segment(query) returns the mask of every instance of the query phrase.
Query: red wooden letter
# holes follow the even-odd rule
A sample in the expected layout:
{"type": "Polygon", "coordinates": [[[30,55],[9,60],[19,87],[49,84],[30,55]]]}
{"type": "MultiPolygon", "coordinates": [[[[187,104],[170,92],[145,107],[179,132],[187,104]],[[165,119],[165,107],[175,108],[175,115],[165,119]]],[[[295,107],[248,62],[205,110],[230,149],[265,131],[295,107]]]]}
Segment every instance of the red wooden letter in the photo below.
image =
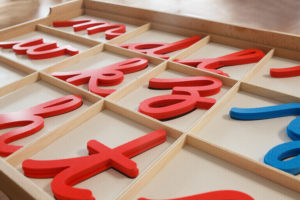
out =
{"type": "Polygon", "coordinates": [[[66,27],[73,26],[73,28],[75,32],[84,30],[88,30],[87,31],[89,35],[101,32],[105,32],[106,38],[108,40],[112,39],[126,32],[126,26],[122,24],[110,24],[110,22],[101,21],[89,20],[75,20],[73,21],[57,21],[53,22],[53,26],[56,27],[66,27]]]}
{"type": "Polygon", "coordinates": [[[57,200],[68,200],[72,199],[83,200],[95,199],[90,191],[86,189],[74,188],[72,186],[99,173],[110,168],[113,168],[121,172],[130,177],[136,177],[138,174],[138,169],[136,163],[129,159],[152,148],[166,141],[166,132],[163,130],[157,130],[148,134],[127,143],[112,149],[95,140],[89,141],[87,147],[90,155],[81,157],[57,160],[25,160],[22,165],[23,166],[24,174],[29,177],[40,178],[47,178],[54,177],[51,186],[53,192],[57,200]]]}
{"type": "Polygon", "coordinates": [[[175,59],[174,61],[179,63],[184,64],[208,71],[226,76],[230,76],[229,75],[220,70],[216,70],[219,68],[225,66],[231,66],[236,65],[247,64],[257,62],[262,58],[263,58],[265,54],[261,51],[256,49],[248,49],[242,51],[215,58],[199,59],[189,59],[177,60],[175,59]]]}
{"type": "Polygon", "coordinates": [[[109,40],[119,36],[124,33],[126,32],[126,26],[121,24],[103,24],[98,26],[92,27],[87,30],[89,35],[105,31],[106,39],[109,40]]]}
{"type": "Polygon", "coordinates": [[[158,57],[165,59],[169,59],[169,56],[164,54],[169,53],[186,48],[200,40],[202,38],[199,36],[194,36],[189,38],[175,42],[171,43],[138,43],[122,44],[118,45],[121,47],[136,51],[153,56],[158,57]]]}
{"type": "Polygon", "coordinates": [[[11,128],[15,127],[22,126],[6,133],[0,135],[0,156],[5,157],[13,153],[23,146],[19,146],[8,144],[10,143],[33,134],[37,132],[43,128],[44,124],[44,118],[50,117],[72,111],[81,106],[82,104],[82,97],[74,95],[69,95],[64,97],[52,100],[45,103],[40,104],[36,106],[19,111],[5,114],[0,114],[0,129],[11,128]]]}
{"type": "Polygon", "coordinates": [[[295,67],[283,68],[272,68],[270,69],[270,73],[271,77],[278,78],[284,78],[300,76],[300,66],[293,66],[295,67]]]}
{"type": "Polygon", "coordinates": [[[79,24],[87,23],[93,21],[91,20],[78,20],[74,21],[54,21],[53,24],[54,27],[68,27],[73,26],[79,24]]]}
{"type": "Polygon", "coordinates": [[[37,39],[32,39],[20,41],[0,42],[0,47],[5,48],[12,48],[15,53],[18,54],[27,54],[28,57],[32,59],[43,59],[56,57],[61,56],[66,54],[71,55],[71,56],[79,53],[79,51],[70,46],[62,47],[58,47],[56,42],[48,43],[44,43],[43,39],[41,38],[35,38],[37,39]]]}
{"type": "Polygon", "coordinates": [[[218,93],[222,87],[222,83],[220,80],[210,77],[191,77],[170,79],[166,79],[152,78],[149,83],[149,88],[166,89],[173,89],[172,94],[170,95],[166,95],[158,96],[147,99],[140,103],[139,110],[140,112],[157,119],[166,119],[176,117],[184,114],[196,108],[203,109],[208,109],[213,106],[216,100],[212,98],[206,98],[206,96],[210,96],[218,93]]]}
{"type": "MultiPolygon", "coordinates": [[[[164,199],[167,200],[254,200],[254,198],[253,198],[247,194],[238,191],[230,190],[220,190],[222,191],[217,191],[209,192],[201,194],[184,197],[172,199],[164,199]]],[[[159,200],[157,199],[139,198],[138,200],[159,200]]]]}
{"type": "Polygon", "coordinates": [[[79,24],[74,25],[73,28],[74,32],[76,32],[84,30],[88,30],[93,27],[101,25],[110,24],[110,22],[102,21],[96,21],[92,20],[90,21],[85,23],[79,24]]]}
{"type": "Polygon", "coordinates": [[[99,88],[100,85],[105,86],[109,86],[116,85],[122,82],[124,78],[124,74],[132,73],[146,68],[148,64],[148,60],[144,58],[133,58],[121,62],[97,69],[77,71],[73,72],[58,72],[52,73],[52,76],[63,80],[69,83],[76,85],[80,85],[88,83],[90,91],[94,93],[104,97],[110,94],[116,90],[112,89],[107,89],[99,88]]]}

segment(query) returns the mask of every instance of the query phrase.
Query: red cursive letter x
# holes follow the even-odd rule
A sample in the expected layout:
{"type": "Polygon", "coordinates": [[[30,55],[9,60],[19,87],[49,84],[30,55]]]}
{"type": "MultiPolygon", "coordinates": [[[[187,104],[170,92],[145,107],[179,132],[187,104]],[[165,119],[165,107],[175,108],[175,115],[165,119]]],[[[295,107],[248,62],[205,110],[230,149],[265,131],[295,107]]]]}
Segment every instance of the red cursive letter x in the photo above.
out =
{"type": "Polygon", "coordinates": [[[72,199],[81,200],[88,200],[95,199],[90,190],[77,188],[72,187],[72,186],[97,174],[109,168],[113,168],[121,172],[130,177],[136,177],[138,174],[138,169],[136,163],[129,159],[160,144],[166,141],[166,132],[163,130],[157,130],[148,134],[127,143],[112,149],[95,140],[90,140],[87,145],[88,150],[90,155],[81,157],[57,160],[25,160],[22,165],[23,166],[24,174],[29,177],[40,178],[47,178],[54,177],[51,186],[53,193],[58,200],[68,200],[72,199]]]}

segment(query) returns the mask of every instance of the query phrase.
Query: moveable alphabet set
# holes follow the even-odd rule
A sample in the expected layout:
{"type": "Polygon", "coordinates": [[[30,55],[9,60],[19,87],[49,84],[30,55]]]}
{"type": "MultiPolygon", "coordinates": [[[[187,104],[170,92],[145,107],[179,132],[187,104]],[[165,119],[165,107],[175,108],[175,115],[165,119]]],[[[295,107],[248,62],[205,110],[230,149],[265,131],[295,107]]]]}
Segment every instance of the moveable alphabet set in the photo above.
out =
{"type": "Polygon", "coordinates": [[[75,0],[52,8],[48,16],[0,31],[0,189],[8,199],[35,199],[84,200],[98,199],[139,200],[248,200],[283,199],[292,200],[300,198],[300,160],[300,91],[298,85],[300,81],[300,37],[202,20],[195,18],[89,0],[75,0]]]}

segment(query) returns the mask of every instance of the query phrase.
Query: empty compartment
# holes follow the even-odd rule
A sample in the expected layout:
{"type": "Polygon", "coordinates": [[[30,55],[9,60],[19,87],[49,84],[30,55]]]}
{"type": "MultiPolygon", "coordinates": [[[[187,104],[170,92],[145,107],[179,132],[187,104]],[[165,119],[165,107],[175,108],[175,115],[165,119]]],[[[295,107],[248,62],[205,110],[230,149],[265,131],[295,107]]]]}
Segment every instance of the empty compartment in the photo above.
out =
{"type": "Polygon", "coordinates": [[[27,75],[26,73],[11,66],[2,62],[0,62],[0,87],[7,85],[16,81],[19,80],[27,75]]]}

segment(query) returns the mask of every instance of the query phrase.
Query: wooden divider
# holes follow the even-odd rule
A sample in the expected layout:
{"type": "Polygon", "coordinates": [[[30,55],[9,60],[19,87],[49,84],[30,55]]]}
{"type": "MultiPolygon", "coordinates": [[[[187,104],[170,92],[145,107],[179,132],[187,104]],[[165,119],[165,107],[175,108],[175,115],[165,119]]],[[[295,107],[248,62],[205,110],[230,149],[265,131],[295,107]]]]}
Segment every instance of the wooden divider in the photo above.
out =
{"type": "MultiPolygon", "coordinates": [[[[300,183],[299,176],[294,176],[269,166],[242,153],[233,151],[225,145],[221,146],[215,141],[208,141],[204,136],[204,129],[222,115],[230,116],[224,110],[236,96],[245,93],[267,99],[271,102],[276,101],[285,103],[300,102],[300,96],[292,93],[286,92],[282,89],[270,88],[263,80],[261,85],[252,80],[261,79],[258,75],[276,57],[299,61],[300,37],[298,36],[263,30],[258,30],[183,16],[176,15],[91,0],[75,0],[52,8],[49,16],[0,31],[1,40],[11,40],[22,35],[36,31],[67,40],[71,44],[79,44],[87,47],[77,55],[68,57],[43,68],[32,67],[30,63],[23,63],[22,57],[12,58],[4,54],[0,56],[0,61],[15,69],[25,72],[25,76],[0,88],[0,98],[18,91],[26,87],[41,81],[67,93],[80,95],[88,105],[86,109],[75,115],[50,131],[26,145],[20,150],[0,161],[0,176],[4,183],[0,187],[11,199],[54,199],[47,191],[22,174],[20,164],[26,159],[33,157],[70,134],[99,114],[110,116],[105,111],[117,116],[116,120],[126,119],[138,124],[140,131],[162,129],[166,130],[169,140],[168,147],[157,154],[157,158],[153,159],[140,176],[126,185],[122,190],[117,192],[115,199],[122,200],[132,199],[149,184],[160,171],[187,147],[192,147],[201,152],[205,152],[214,157],[262,177],[292,190],[300,193],[300,183]],[[217,103],[210,109],[197,116],[195,122],[185,129],[170,123],[154,119],[141,113],[126,104],[121,100],[142,88],[148,91],[148,81],[152,78],[171,71],[182,76],[210,76],[223,81],[222,95],[217,97],[217,103]],[[68,83],[51,76],[52,72],[62,71],[77,64],[104,53],[121,57],[143,57],[148,59],[150,67],[118,88],[111,94],[104,98],[90,92],[86,89],[68,83]],[[174,62],[173,59],[185,59],[213,43],[222,46],[225,50],[258,48],[267,54],[238,78],[234,77],[227,77],[204,70],[174,62]],[[178,36],[178,38],[184,38],[195,35],[200,35],[202,39],[189,47],[172,54],[167,60],[148,55],[119,47],[116,45],[133,40],[150,31],[156,31],[166,35],[178,36]],[[115,39],[101,41],[85,35],[66,31],[52,26],[53,21],[60,20],[67,20],[83,16],[88,16],[130,24],[136,27],[115,39]]],[[[154,38],[147,36],[149,40],[156,42],[154,38]]],[[[277,80],[285,83],[284,79],[277,80]]],[[[296,85],[300,80],[295,80],[296,85]]]]}

